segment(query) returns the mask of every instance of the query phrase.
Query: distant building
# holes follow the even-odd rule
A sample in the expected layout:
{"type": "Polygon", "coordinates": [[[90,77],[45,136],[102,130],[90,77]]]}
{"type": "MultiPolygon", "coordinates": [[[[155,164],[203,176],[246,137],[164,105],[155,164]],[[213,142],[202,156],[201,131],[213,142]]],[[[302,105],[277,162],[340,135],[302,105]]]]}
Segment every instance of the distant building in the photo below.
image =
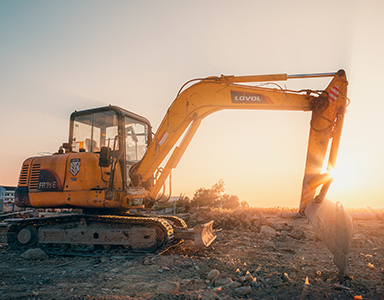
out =
{"type": "Polygon", "coordinates": [[[2,186],[0,186],[0,212],[7,211],[12,211],[14,210],[14,206],[15,194],[16,187],[2,186]]]}
{"type": "Polygon", "coordinates": [[[4,204],[5,195],[5,191],[6,191],[4,187],[0,186],[0,212],[4,211],[3,210],[4,204]]]}

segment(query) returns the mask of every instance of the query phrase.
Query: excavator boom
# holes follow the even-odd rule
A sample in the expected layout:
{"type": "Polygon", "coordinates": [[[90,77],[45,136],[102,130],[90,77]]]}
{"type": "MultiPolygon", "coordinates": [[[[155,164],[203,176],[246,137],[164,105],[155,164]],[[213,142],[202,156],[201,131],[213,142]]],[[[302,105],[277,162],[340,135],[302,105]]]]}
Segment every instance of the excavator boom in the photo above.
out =
{"type": "Polygon", "coordinates": [[[343,122],[347,104],[347,82],[344,70],[332,73],[289,75],[283,74],[271,75],[210,77],[201,80],[178,94],[176,98],[168,110],[164,118],[138,167],[132,172],[131,177],[135,177],[137,182],[145,182],[149,180],[164,161],[179,139],[184,135],[183,141],[175,148],[150,193],[150,198],[155,199],[172,169],[175,168],[203,119],[214,112],[226,109],[279,110],[312,111],[311,125],[303,185],[303,191],[299,207],[303,210],[312,201],[317,187],[324,182],[324,177],[321,173],[328,145],[332,145],[327,169],[331,170],[335,165],[343,122]],[[334,77],[326,89],[321,91],[313,91],[309,90],[293,91],[275,88],[274,89],[237,84],[247,82],[263,82],[271,80],[278,81],[290,79],[305,78],[330,77],[334,77]]]}

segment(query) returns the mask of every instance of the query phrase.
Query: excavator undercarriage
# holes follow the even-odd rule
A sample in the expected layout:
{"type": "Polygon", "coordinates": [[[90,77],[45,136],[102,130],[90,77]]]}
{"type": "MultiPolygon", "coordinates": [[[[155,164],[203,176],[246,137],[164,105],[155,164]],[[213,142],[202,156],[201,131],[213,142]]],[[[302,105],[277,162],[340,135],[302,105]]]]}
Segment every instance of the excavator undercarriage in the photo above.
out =
{"type": "Polygon", "coordinates": [[[18,219],[8,220],[11,224],[10,228],[7,233],[8,244],[14,249],[23,249],[35,246],[58,246],[85,247],[89,250],[93,250],[97,247],[109,248],[110,247],[121,247],[134,252],[153,252],[177,241],[184,240],[193,240],[196,247],[200,248],[209,246],[215,238],[212,228],[213,222],[209,222],[198,226],[194,228],[188,228],[183,220],[175,216],[155,216],[142,214],[138,215],[98,215],[76,214],[69,214],[38,218],[30,218],[23,220],[18,219]]]}

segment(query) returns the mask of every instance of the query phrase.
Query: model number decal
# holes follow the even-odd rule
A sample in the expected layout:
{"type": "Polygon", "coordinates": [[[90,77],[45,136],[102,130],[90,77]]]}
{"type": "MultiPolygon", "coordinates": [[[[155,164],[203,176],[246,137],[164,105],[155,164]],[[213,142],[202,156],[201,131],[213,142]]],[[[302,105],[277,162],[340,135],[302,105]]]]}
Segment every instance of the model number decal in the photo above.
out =
{"type": "Polygon", "coordinates": [[[231,99],[232,103],[252,104],[262,104],[271,103],[271,101],[263,95],[262,94],[250,93],[235,91],[231,91],[231,99]]]}
{"type": "Polygon", "coordinates": [[[39,174],[38,189],[38,190],[45,191],[51,191],[62,190],[63,188],[62,183],[59,176],[57,175],[55,171],[48,169],[41,169],[39,174]]]}
{"type": "Polygon", "coordinates": [[[48,182],[39,182],[38,187],[39,190],[57,190],[57,183],[56,181],[50,182],[46,181],[48,182]]]}

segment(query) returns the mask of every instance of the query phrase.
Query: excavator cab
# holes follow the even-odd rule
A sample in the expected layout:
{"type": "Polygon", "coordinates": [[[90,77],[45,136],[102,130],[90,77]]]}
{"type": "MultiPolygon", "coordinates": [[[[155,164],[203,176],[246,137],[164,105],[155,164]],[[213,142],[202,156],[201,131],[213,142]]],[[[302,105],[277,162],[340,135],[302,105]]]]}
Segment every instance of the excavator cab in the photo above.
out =
{"type": "Polygon", "coordinates": [[[69,141],[71,148],[71,152],[90,152],[100,154],[100,160],[99,165],[103,167],[109,167],[112,160],[118,160],[122,169],[123,180],[126,184],[126,188],[130,185],[131,181],[129,174],[130,169],[143,158],[151,139],[151,123],[145,118],[116,106],[107,106],[107,107],[85,110],[80,112],[76,111],[71,115],[69,141]]]}

